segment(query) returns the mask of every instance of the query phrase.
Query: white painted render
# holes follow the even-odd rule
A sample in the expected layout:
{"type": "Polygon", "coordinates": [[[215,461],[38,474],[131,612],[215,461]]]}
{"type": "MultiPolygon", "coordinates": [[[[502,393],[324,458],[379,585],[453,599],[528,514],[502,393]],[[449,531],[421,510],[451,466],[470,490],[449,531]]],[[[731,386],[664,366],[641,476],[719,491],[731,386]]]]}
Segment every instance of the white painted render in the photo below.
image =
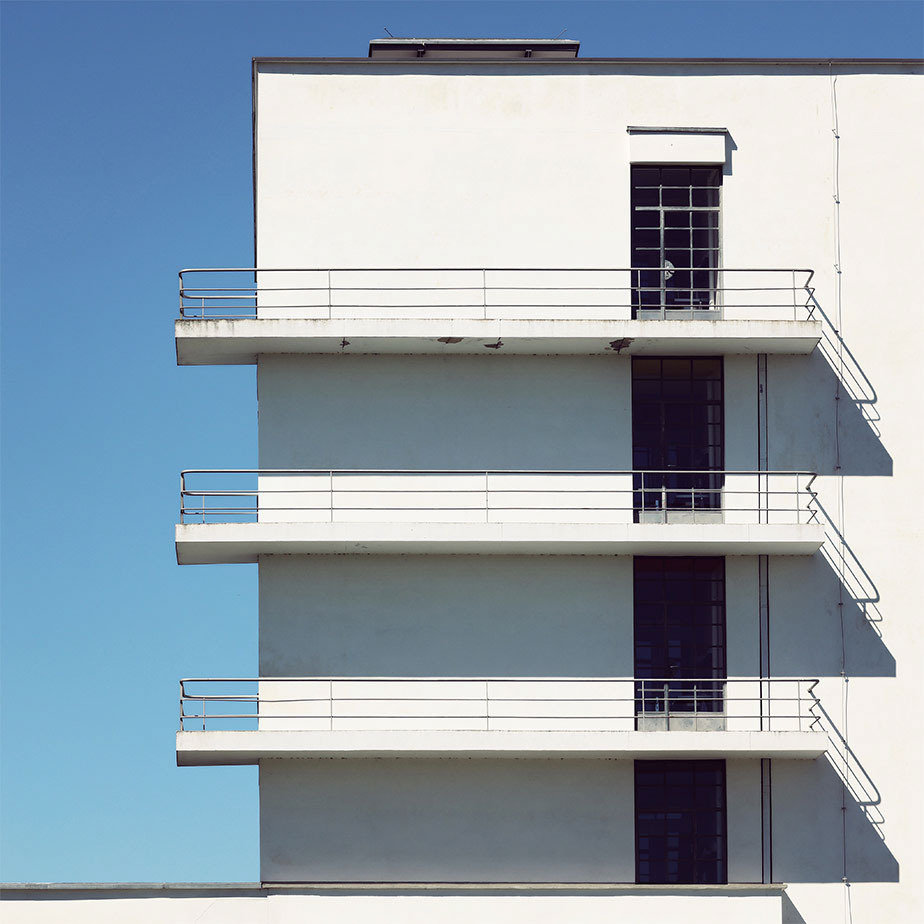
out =
{"type": "MultiPolygon", "coordinates": [[[[632,762],[593,759],[511,760],[353,760],[264,760],[260,766],[261,804],[261,866],[265,880],[354,881],[444,880],[448,870],[460,882],[561,881],[631,882],[635,875],[634,820],[632,762]]],[[[755,883],[760,877],[759,761],[731,760],[727,763],[728,787],[730,881],[755,883]]]]}
{"type": "MultiPolygon", "coordinates": [[[[206,731],[188,730],[177,733],[177,766],[253,765],[272,758],[446,758],[477,759],[604,758],[630,760],[756,758],[777,758],[789,760],[815,760],[828,750],[828,735],[823,731],[624,731],[591,727],[582,731],[471,731],[450,727],[442,731],[420,730],[421,722],[413,722],[407,731],[362,730],[354,731],[302,730],[206,731]]],[[[306,725],[305,721],[289,722],[278,721],[279,725],[306,725]]],[[[569,724],[542,720],[537,726],[569,724]]],[[[383,726],[401,724],[392,719],[378,723],[383,726]]],[[[632,802],[630,788],[621,795],[632,802]]]]}
{"type": "MultiPolygon", "coordinates": [[[[757,554],[768,554],[770,676],[819,677],[828,753],[814,760],[772,759],[769,776],[771,881],[791,884],[766,920],[809,924],[916,919],[922,906],[920,770],[924,752],[915,713],[923,642],[915,585],[920,541],[920,291],[919,174],[924,141],[909,115],[922,109],[917,65],[594,63],[564,65],[263,62],[257,65],[257,265],[263,267],[613,267],[629,263],[629,168],[633,160],[671,162],[688,139],[627,133],[627,126],[723,126],[722,264],[727,267],[813,267],[822,340],[809,355],[781,355],[756,337],[745,344],[767,355],[767,428],[758,427],[760,360],[738,343],[725,355],[726,469],[816,471],[822,523],[776,547],[752,534],[730,542],[729,529],[777,529],[777,525],[509,523],[328,522],[185,525],[176,534],[180,561],[260,561],[260,676],[631,676],[631,567],[630,554],[727,554],[728,558],[728,675],[758,676],[761,663],[757,554]],[[539,558],[528,543],[569,545],[578,553],[539,558]],[[658,534],[653,545],[636,544],[644,529],[658,534]]],[[[277,338],[257,359],[262,469],[631,469],[630,360],[626,354],[566,355],[555,334],[534,330],[544,349],[516,345],[488,356],[423,352],[436,327],[414,322],[272,321],[266,313],[258,322],[217,322],[177,348],[203,358],[211,336],[225,340],[216,356],[235,361],[277,338]],[[395,337],[377,356],[315,355],[347,331],[370,338],[395,337]]],[[[629,760],[353,759],[266,759],[261,767],[261,848],[264,879],[633,880],[632,764],[629,760]]],[[[728,760],[729,880],[749,883],[762,878],[760,761],[728,760]]],[[[624,914],[626,920],[697,919],[705,907],[702,895],[674,896],[676,911],[635,894],[616,910],[598,895],[563,916],[624,914]]],[[[761,920],[766,896],[748,895],[732,920],[761,920]]],[[[440,898],[439,917],[462,916],[472,908],[453,894],[440,898]]],[[[490,911],[508,921],[530,913],[514,898],[490,911]]],[[[406,908],[382,904],[368,916],[401,920],[406,908]]],[[[353,915],[352,897],[325,898],[353,915]]]]}
{"type": "Polygon", "coordinates": [[[717,524],[699,526],[678,524],[577,524],[573,522],[517,524],[499,524],[367,522],[349,523],[291,523],[271,522],[232,524],[189,524],[176,526],[177,559],[180,564],[251,563],[266,555],[351,554],[433,554],[634,555],[745,555],[762,554],[805,555],[815,553],[824,540],[823,528],[814,524],[789,526],[717,524]]]}
{"type": "Polygon", "coordinates": [[[780,353],[802,354],[811,352],[819,343],[822,321],[804,320],[699,320],[593,321],[569,317],[558,320],[435,320],[429,317],[415,320],[266,318],[254,319],[176,320],[175,331],[178,365],[255,364],[258,355],[287,354],[349,354],[528,355],[558,354],[695,355],[780,353]]]}
{"type": "Polygon", "coordinates": [[[66,884],[52,889],[40,884],[7,889],[2,897],[4,921],[14,924],[120,924],[128,920],[141,924],[294,924],[308,920],[316,924],[362,924],[371,920],[392,920],[410,924],[431,924],[435,919],[450,924],[469,924],[473,921],[503,921],[512,924],[557,924],[565,920],[579,924],[607,924],[615,919],[626,924],[648,924],[652,920],[682,920],[697,924],[779,924],[785,901],[785,886],[642,887],[623,884],[558,886],[537,890],[533,884],[513,883],[497,889],[449,886],[364,889],[352,887],[298,887],[247,885],[107,885],[66,884]]]}

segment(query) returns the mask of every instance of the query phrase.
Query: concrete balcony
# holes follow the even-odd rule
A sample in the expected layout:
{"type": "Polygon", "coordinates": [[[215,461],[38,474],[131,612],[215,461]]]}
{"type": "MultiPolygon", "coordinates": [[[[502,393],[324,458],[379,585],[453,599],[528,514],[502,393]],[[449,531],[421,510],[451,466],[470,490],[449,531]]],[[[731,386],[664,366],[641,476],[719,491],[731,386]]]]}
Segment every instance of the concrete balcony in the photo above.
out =
{"type": "Polygon", "coordinates": [[[180,271],[180,316],[175,329],[178,364],[253,364],[259,354],[283,353],[500,355],[507,354],[668,354],[811,353],[821,338],[821,321],[813,317],[812,271],[803,269],[722,269],[703,271],[709,278],[700,288],[676,288],[678,276],[649,269],[192,269],[180,271]]]}
{"type": "Polygon", "coordinates": [[[181,521],[176,530],[176,551],[179,564],[257,562],[260,555],[287,554],[743,555],[777,554],[810,555],[820,549],[824,536],[814,507],[813,474],[790,472],[632,472],[419,471],[201,470],[181,473],[181,521]]]}
{"type": "Polygon", "coordinates": [[[828,749],[828,737],[820,722],[815,680],[784,678],[675,679],[591,678],[399,678],[319,677],[181,680],[180,725],[176,744],[178,765],[247,764],[268,758],[300,757],[621,758],[627,759],[758,758],[815,759],[828,749]]]}

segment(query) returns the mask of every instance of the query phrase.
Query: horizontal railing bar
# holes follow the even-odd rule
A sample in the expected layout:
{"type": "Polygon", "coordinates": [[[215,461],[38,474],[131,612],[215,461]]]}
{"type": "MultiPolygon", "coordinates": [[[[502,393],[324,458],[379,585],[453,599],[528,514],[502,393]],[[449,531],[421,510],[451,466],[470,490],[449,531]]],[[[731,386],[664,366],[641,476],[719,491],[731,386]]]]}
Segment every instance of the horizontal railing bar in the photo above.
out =
{"type": "Polygon", "coordinates": [[[550,682],[563,684],[596,682],[645,683],[752,683],[820,683],[820,678],[788,676],[758,677],[749,675],[721,677],[692,677],[644,678],[606,675],[574,677],[566,676],[522,676],[498,675],[490,676],[442,675],[438,676],[352,675],[289,675],[283,676],[230,677],[186,677],[179,680],[180,684],[192,683],[289,682],[321,681],[346,682],[393,682],[397,683],[416,682],[424,683],[441,682],[489,682],[522,683],[550,682]]]}
{"type": "Polygon", "coordinates": [[[629,677],[385,677],[329,676],[323,677],[181,678],[180,727],[183,732],[190,721],[204,730],[208,722],[257,722],[258,730],[289,721],[324,723],[324,727],[304,730],[334,730],[333,722],[346,731],[358,722],[397,723],[411,731],[417,722],[439,722],[444,730],[451,730],[459,723],[480,721],[550,723],[562,731],[573,723],[616,723],[630,730],[646,731],[637,722],[665,720],[683,723],[690,720],[704,731],[747,730],[746,726],[756,726],[750,730],[771,730],[774,725],[796,723],[799,730],[822,731],[814,690],[820,682],[818,678],[696,677],[645,678],[629,677]],[[274,695],[265,688],[278,684],[324,684],[325,694],[317,696],[274,695]],[[223,684],[254,684],[261,688],[253,692],[195,693],[188,688],[223,684]],[[419,695],[388,696],[387,686],[406,683],[429,684],[419,695]],[[477,694],[440,696],[440,684],[478,684],[477,694]],[[334,684],[371,684],[386,688],[340,696],[334,684]],[[616,711],[594,714],[569,712],[578,704],[610,705],[616,711]],[[564,695],[530,695],[529,687],[538,683],[558,687],[564,695]],[[592,684],[615,687],[614,695],[592,696],[578,686],[592,684]],[[246,712],[214,712],[214,705],[237,703],[254,707],[246,712]],[[513,704],[547,704],[546,712],[507,711],[513,704]],[[343,706],[377,706],[361,713],[343,712],[343,706]],[[770,714],[751,711],[752,704],[766,704],[770,714]],[[448,704],[463,708],[450,715],[442,708],[448,704]],[[721,728],[708,727],[713,719],[724,723],[721,728]],[[410,714],[403,710],[412,703],[418,708],[410,714]],[[569,687],[584,695],[567,696],[569,687]],[[287,712],[278,711],[279,705],[287,705],[287,712]],[[500,684],[495,693],[491,684],[500,684]],[[735,706],[745,709],[738,715],[735,706]]]}
{"type": "MultiPolygon", "coordinates": [[[[543,720],[552,721],[623,720],[628,723],[646,715],[645,711],[636,713],[583,715],[579,714],[557,715],[533,714],[524,715],[516,714],[490,715],[490,719],[505,720],[543,720]]],[[[334,718],[354,720],[423,719],[455,720],[466,719],[484,719],[486,715],[484,711],[449,715],[438,713],[428,713],[409,715],[371,715],[361,714],[335,715],[334,718]]],[[[296,719],[304,721],[308,719],[329,720],[330,714],[309,715],[276,713],[260,714],[233,714],[209,713],[204,716],[207,720],[236,719],[296,719]]],[[[698,715],[705,719],[712,717],[728,719],[751,719],[759,717],[749,715],[741,716],[729,715],[723,711],[695,710],[670,710],[657,712],[650,710],[651,715],[698,715]]],[[[801,718],[806,721],[811,717],[807,714],[774,714],[769,718],[779,720],[795,720],[801,718]]],[[[201,721],[203,714],[186,714],[184,718],[201,721]]]]}
{"type": "MultiPolygon", "coordinates": [[[[207,267],[179,269],[178,276],[193,273],[261,273],[284,272],[288,273],[305,272],[365,272],[388,273],[423,272],[523,272],[546,273],[571,272],[614,272],[659,271],[660,267],[630,266],[611,267],[607,266],[583,267],[468,266],[454,267],[443,266],[405,267],[372,267],[316,266],[312,267],[207,267]]],[[[761,272],[772,273],[814,273],[814,269],[803,267],[684,267],[680,271],[694,269],[718,273],[761,272]]]]}
{"type": "Polygon", "coordinates": [[[407,475],[448,474],[511,475],[526,474],[549,475],[655,475],[659,474],[684,475],[753,475],[757,476],[798,475],[817,476],[816,472],[787,470],[750,470],[716,469],[702,470],[662,469],[601,470],[565,469],[533,470],[529,469],[348,469],[302,469],[243,468],[239,469],[202,469],[182,470],[180,475],[197,474],[397,474],[407,475]]]}
{"type": "MultiPolygon", "coordinates": [[[[371,286],[259,287],[253,294],[235,295],[209,295],[204,293],[232,293],[249,292],[249,289],[208,287],[202,288],[183,288],[180,293],[185,297],[199,299],[251,299],[261,292],[300,292],[305,291],[372,292],[376,291],[395,292],[484,291],[485,286],[452,284],[443,286],[389,286],[381,285],[371,286]]],[[[490,285],[486,287],[493,291],[588,291],[611,292],[661,292],[661,286],[634,285],[630,286],[592,286],[571,284],[554,286],[523,285],[519,286],[501,285],[490,285]]],[[[693,284],[689,286],[670,286],[670,292],[787,292],[798,291],[803,286],[758,286],[724,287],[693,284]]],[[[690,270],[678,269],[674,272],[712,272],[707,270],[696,269],[690,270]]],[[[659,273],[664,271],[655,269],[650,272],[659,273]]]]}
{"type": "MultiPolygon", "coordinates": [[[[799,267],[647,266],[615,267],[235,267],[185,268],[179,271],[180,317],[192,319],[259,319],[264,308],[269,318],[287,312],[343,317],[359,310],[373,318],[384,314],[396,319],[416,316],[420,309],[439,308],[442,312],[475,311],[484,320],[500,320],[498,315],[515,309],[518,315],[626,309],[637,319],[646,320],[649,312],[657,312],[665,320],[668,312],[685,313],[684,320],[696,319],[699,311],[724,319],[728,312],[774,310],[812,315],[813,269],[799,267]],[[312,304],[290,303],[261,305],[281,293],[307,293],[312,304]],[[261,285],[274,273],[317,277],[290,280],[294,283],[312,282],[316,285],[261,285]],[[207,282],[210,274],[218,284],[241,274],[248,275],[247,285],[186,285],[186,281],[207,282]],[[369,298],[378,304],[367,304],[363,293],[376,293],[387,299],[389,292],[398,302],[369,298]],[[418,303],[451,298],[454,291],[458,298],[434,306],[418,303]],[[597,293],[594,303],[583,303],[580,293],[597,293]],[[504,302],[505,293],[521,293],[515,303],[504,302]],[[420,279],[421,273],[438,277],[431,280],[420,279]],[[665,287],[666,277],[674,281],[665,287]],[[364,281],[363,276],[378,276],[364,281]]],[[[690,259],[716,260],[717,248],[695,248],[690,259]]]]}

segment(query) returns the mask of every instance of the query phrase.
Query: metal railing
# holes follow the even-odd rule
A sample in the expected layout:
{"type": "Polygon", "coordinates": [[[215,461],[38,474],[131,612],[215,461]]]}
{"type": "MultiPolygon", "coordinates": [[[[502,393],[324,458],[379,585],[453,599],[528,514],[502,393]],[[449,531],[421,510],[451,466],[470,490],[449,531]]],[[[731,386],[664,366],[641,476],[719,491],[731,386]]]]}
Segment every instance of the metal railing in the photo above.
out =
{"type": "Polygon", "coordinates": [[[274,730],[299,731],[382,730],[588,731],[822,731],[815,678],[710,678],[702,679],[438,677],[269,677],[265,678],[191,678],[180,680],[180,730],[274,730]]]}
{"type": "Polygon", "coordinates": [[[239,469],[225,470],[185,470],[180,477],[180,523],[287,522],[524,522],[808,524],[817,520],[813,472],[789,472],[677,470],[663,471],[548,471],[239,469]]]}
{"type": "Polygon", "coordinates": [[[349,319],[370,318],[547,319],[696,319],[810,319],[814,306],[811,268],[684,268],[630,267],[622,268],[198,268],[179,270],[179,313],[185,319],[294,318],[349,319]],[[681,286],[678,281],[686,274],[708,274],[708,282],[681,286]]]}

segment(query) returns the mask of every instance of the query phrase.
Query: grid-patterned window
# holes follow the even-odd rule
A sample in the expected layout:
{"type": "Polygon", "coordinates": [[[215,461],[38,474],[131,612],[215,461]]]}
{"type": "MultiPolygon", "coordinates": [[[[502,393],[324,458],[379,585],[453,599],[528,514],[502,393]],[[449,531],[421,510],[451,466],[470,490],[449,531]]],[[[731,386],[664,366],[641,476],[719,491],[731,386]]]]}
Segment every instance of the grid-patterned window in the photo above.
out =
{"type": "Polygon", "coordinates": [[[632,256],[635,312],[674,310],[708,310],[717,306],[717,269],[719,265],[719,201],[722,177],[722,167],[666,166],[633,166],[631,170],[632,234],[632,256]]]}
{"type": "Polygon", "coordinates": [[[724,468],[723,365],[721,357],[667,358],[633,357],[632,384],[633,468],[647,473],[636,477],[635,511],[696,510],[720,509],[721,505],[722,476],[709,474],[724,468]]]}
{"type": "Polygon", "coordinates": [[[636,881],[641,884],[714,884],[727,882],[727,855],[725,762],[721,760],[679,761],[635,761],[636,869],[636,881]]]}
{"type": "Polygon", "coordinates": [[[724,707],[723,684],[726,673],[725,563],[721,557],[635,557],[634,562],[634,646],[637,716],[647,719],[661,715],[684,713],[721,713],[724,707]]]}

